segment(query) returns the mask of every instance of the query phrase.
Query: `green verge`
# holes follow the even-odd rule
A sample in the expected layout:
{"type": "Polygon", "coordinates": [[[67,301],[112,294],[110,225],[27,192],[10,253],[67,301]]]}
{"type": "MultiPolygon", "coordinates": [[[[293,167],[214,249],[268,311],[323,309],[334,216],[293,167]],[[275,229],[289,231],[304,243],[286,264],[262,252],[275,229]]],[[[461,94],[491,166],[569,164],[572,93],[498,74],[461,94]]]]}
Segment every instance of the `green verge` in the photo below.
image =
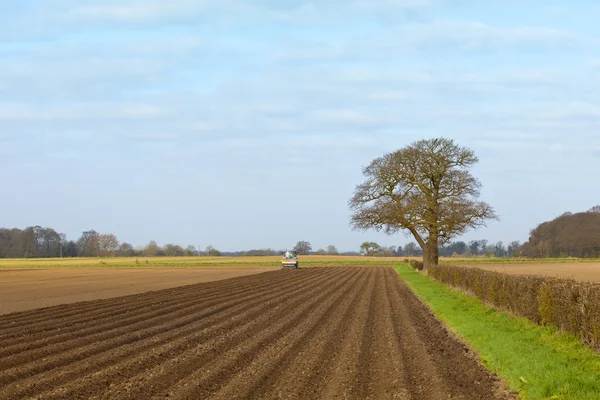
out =
{"type": "Polygon", "coordinates": [[[538,326],[527,319],[514,316],[487,306],[478,300],[435,281],[415,271],[407,265],[396,265],[395,269],[416,295],[424,301],[450,330],[469,345],[486,367],[500,377],[524,399],[560,399],[595,400],[600,399],[600,354],[585,346],[574,336],[557,332],[555,328],[538,326]]]}

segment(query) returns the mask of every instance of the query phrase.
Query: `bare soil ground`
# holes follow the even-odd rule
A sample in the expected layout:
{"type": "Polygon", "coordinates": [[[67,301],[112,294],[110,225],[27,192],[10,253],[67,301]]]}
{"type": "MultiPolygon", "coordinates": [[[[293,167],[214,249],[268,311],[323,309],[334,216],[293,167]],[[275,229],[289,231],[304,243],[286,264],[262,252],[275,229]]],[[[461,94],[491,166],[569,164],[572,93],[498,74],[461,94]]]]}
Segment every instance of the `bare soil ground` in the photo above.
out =
{"type": "MultiPolygon", "coordinates": [[[[537,264],[464,264],[465,267],[475,267],[487,270],[500,272],[515,275],[538,275],[572,279],[588,282],[600,282],[600,263],[541,263],[537,264]]],[[[459,263],[452,263],[455,265],[462,265],[459,263]]]]}
{"type": "Polygon", "coordinates": [[[53,307],[0,316],[0,399],[151,399],[158,398],[191,399],[449,399],[499,399],[508,397],[497,378],[480,366],[467,348],[452,337],[399,278],[393,269],[385,267],[353,268],[313,268],[273,272],[122,297],[53,307]]]}
{"type": "Polygon", "coordinates": [[[244,276],[279,269],[275,267],[245,267],[165,268],[154,267],[150,268],[80,268],[30,269],[0,269],[0,315],[9,313],[62,304],[116,297],[198,283],[215,281],[238,276],[244,276]]]}

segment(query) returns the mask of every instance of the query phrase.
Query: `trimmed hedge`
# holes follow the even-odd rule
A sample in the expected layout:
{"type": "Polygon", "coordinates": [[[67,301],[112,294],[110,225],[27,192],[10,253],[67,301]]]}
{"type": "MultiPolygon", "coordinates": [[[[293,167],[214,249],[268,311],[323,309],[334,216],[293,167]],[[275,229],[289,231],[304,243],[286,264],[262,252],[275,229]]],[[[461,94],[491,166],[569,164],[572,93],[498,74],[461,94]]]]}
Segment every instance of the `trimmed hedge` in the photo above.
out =
{"type": "Polygon", "coordinates": [[[411,267],[416,270],[421,271],[422,271],[424,267],[424,262],[412,259],[410,261],[406,260],[411,267]]]}
{"type": "Polygon", "coordinates": [[[572,280],[533,276],[521,276],[511,275],[475,268],[440,265],[430,267],[428,271],[429,276],[438,281],[460,289],[492,306],[509,311],[517,315],[525,317],[540,325],[553,325],[563,331],[576,335],[584,343],[600,351],[600,284],[585,283],[572,280]]]}

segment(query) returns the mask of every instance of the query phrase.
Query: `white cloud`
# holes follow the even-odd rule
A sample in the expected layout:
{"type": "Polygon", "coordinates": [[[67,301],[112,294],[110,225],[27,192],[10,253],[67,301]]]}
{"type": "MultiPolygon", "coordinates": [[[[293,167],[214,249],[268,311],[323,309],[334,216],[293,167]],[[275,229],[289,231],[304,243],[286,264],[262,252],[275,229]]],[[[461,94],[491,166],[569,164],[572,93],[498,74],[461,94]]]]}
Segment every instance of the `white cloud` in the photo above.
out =
{"type": "Polygon", "coordinates": [[[411,95],[408,91],[388,90],[380,90],[378,91],[374,91],[367,93],[365,97],[370,100],[379,101],[405,101],[411,99],[411,95]]]}
{"type": "Polygon", "coordinates": [[[568,44],[573,45],[583,40],[576,35],[568,31],[552,28],[533,26],[510,28],[496,28],[481,22],[468,22],[445,20],[440,20],[432,23],[422,24],[412,24],[401,30],[405,34],[405,38],[408,42],[417,44],[422,43],[441,42],[453,42],[466,49],[473,49],[487,47],[530,45],[540,45],[551,46],[568,44]]]}
{"type": "Polygon", "coordinates": [[[81,5],[73,8],[67,14],[67,18],[72,19],[106,20],[136,22],[187,16],[191,13],[196,13],[207,9],[211,6],[218,3],[214,1],[190,0],[164,1],[154,0],[147,0],[141,1],[138,0],[134,1],[127,1],[111,4],[104,3],[88,5],[81,5]]]}
{"type": "Polygon", "coordinates": [[[393,8],[415,8],[426,7],[434,5],[435,0],[354,0],[352,3],[353,6],[364,9],[370,9],[393,8]]]}
{"type": "Polygon", "coordinates": [[[110,120],[127,119],[132,120],[149,119],[159,117],[163,117],[167,115],[166,110],[157,106],[141,104],[123,104],[105,105],[101,104],[89,105],[70,105],[58,106],[36,107],[18,104],[14,105],[0,104],[0,121],[11,122],[25,122],[29,123],[50,122],[89,121],[96,120],[110,120]]]}

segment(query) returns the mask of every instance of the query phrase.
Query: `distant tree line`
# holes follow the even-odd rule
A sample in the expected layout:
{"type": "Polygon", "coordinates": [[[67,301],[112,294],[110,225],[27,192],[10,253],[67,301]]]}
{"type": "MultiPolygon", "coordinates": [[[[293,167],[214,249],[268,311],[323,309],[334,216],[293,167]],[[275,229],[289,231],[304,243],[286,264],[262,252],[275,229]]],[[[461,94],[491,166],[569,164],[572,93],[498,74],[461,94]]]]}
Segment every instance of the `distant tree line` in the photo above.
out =
{"type": "MultiPolygon", "coordinates": [[[[47,227],[35,226],[24,229],[12,229],[0,228],[0,258],[46,258],[69,257],[95,257],[206,256],[278,256],[284,251],[267,248],[242,251],[222,252],[209,245],[202,250],[192,245],[184,247],[174,244],[159,245],[154,241],[149,242],[146,246],[136,247],[126,242],[120,242],[114,234],[97,232],[94,230],[84,231],[76,241],[67,239],[66,235],[47,227]]],[[[529,240],[523,244],[518,241],[512,241],[506,245],[502,242],[490,243],[486,240],[454,241],[438,247],[439,256],[446,257],[458,256],[517,257],[546,258],[557,257],[600,258],[600,206],[596,206],[585,212],[575,213],[567,212],[551,221],[543,222],[530,232],[529,240]]],[[[334,244],[314,251],[310,242],[301,239],[293,248],[299,255],[357,255],[391,257],[422,257],[423,253],[421,246],[414,242],[398,246],[385,247],[371,241],[362,243],[358,251],[339,252],[334,244]]]]}
{"type": "Polygon", "coordinates": [[[136,247],[126,242],[120,242],[114,234],[104,234],[91,230],[83,232],[77,241],[67,240],[66,235],[58,232],[51,228],[36,226],[23,229],[12,229],[0,228],[0,258],[47,258],[72,257],[157,256],[192,256],[203,255],[218,256],[222,254],[210,245],[203,251],[199,251],[193,246],[184,247],[174,244],[167,244],[160,247],[154,240],[144,247],[136,247]]]}
{"type": "MultiPolygon", "coordinates": [[[[467,257],[476,256],[499,257],[516,257],[520,255],[520,250],[522,246],[519,241],[513,241],[506,245],[501,241],[494,243],[489,243],[485,240],[475,240],[467,242],[461,241],[454,241],[438,248],[440,257],[449,257],[456,256],[467,257]]],[[[372,256],[419,257],[423,256],[423,251],[415,242],[411,242],[404,245],[385,247],[373,242],[364,242],[360,248],[360,254],[367,256],[372,256]]]]}
{"type": "Polygon", "coordinates": [[[600,206],[596,206],[585,212],[573,213],[567,212],[550,221],[544,222],[531,231],[529,239],[522,247],[522,255],[527,257],[536,258],[561,257],[594,258],[600,257],[600,206]]]}

